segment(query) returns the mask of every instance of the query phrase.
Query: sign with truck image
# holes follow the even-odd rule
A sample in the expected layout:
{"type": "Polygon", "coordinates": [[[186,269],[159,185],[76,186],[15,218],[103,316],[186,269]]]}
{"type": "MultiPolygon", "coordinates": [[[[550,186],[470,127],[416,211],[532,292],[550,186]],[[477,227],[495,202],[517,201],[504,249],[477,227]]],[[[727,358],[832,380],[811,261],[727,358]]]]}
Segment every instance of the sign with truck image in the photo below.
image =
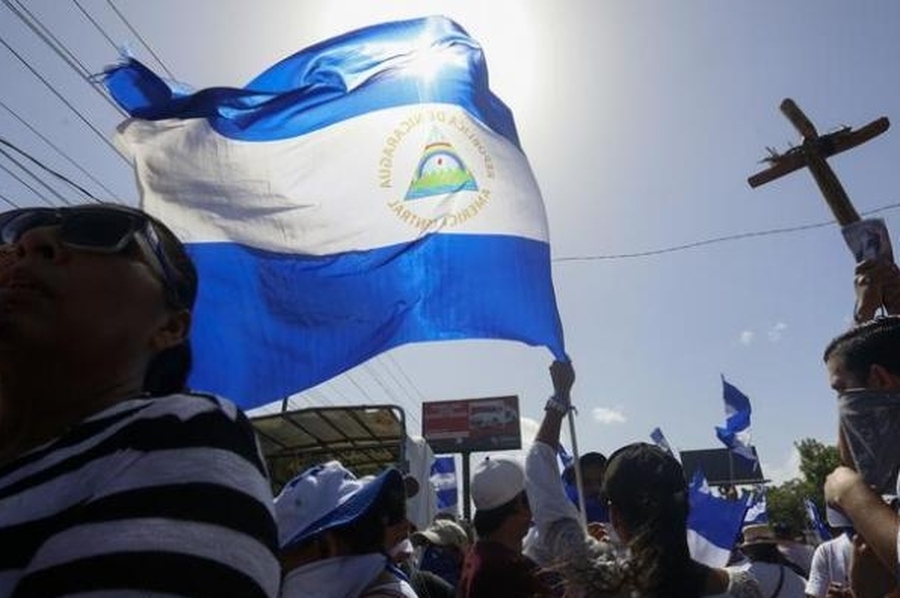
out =
{"type": "Polygon", "coordinates": [[[436,454],[449,453],[481,452],[499,450],[513,450],[521,448],[520,420],[517,395],[475,399],[428,402],[423,403],[422,414],[423,436],[436,454]]]}

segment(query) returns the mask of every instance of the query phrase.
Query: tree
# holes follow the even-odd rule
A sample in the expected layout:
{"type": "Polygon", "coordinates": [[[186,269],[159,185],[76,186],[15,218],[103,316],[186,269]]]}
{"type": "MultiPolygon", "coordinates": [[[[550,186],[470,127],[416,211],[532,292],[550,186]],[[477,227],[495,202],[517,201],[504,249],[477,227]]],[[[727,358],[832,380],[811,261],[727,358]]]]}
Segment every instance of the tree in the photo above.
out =
{"type": "Polygon", "coordinates": [[[795,531],[809,528],[804,505],[804,499],[809,498],[815,503],[820,513],[824,513],[824,501],[823,490],[825,479],[829,473],[840,464],[839,454],[836,446],[826,445],[814,439],[807,438],[793,444],[800,454],[800,468],[801,477],[790,480],[778,486],[769,488],[766,495],[767,507],[770,522],[787,524],[795,531]]]}

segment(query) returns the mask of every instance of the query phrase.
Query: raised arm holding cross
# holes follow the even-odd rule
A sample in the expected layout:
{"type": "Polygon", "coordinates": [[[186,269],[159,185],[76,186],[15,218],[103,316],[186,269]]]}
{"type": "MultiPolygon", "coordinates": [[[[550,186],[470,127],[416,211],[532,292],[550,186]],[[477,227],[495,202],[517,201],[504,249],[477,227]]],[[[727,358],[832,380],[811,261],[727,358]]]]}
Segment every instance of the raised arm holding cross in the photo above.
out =
{"type": "MultiPolygon", "coordinates": [[[[882,117],[856,130],[846,127],[825,135],[819,135],[815,127],[793,100],[785,99],[780,105],[781,110],[802,136],[802,144],[781,154],[769,148],[770,156],[764,159],[771,166],[747,179],[753,189],[803,167],[809,169],[835,218],[845,231],[861,223],[860,217],[835,174],[825,159],[864,143],[885,132],[889,127],[889,119],[882,117]]],[[[858,323],[871,319],[880,307],[890,314],[900,313],[900,273],[888,251],[873,260],[858,256],[854,282],[856,294],[854,317],[858,323]]]]}

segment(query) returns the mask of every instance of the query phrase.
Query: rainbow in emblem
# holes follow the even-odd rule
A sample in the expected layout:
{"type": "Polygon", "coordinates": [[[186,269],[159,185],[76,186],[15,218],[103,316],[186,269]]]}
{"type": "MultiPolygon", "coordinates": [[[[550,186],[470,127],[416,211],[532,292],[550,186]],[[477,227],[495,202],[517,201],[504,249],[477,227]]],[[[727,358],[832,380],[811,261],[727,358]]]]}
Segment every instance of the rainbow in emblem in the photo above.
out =
{"type": "Polygon", "coordinates": [[[441,136],[438,130],[434,128],[417,166],[413,179],[405,197],[406,200],[411,200],[463,191],[478,191],[477,183],[465,164],[448,141],[441,136]]]}

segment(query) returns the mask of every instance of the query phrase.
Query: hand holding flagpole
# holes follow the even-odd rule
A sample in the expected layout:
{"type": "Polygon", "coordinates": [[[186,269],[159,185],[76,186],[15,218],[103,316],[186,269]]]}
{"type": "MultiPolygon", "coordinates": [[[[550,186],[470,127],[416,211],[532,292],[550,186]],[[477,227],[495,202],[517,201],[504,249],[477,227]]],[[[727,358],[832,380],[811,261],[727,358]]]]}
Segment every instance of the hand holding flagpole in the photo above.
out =
{"type": "MultiPolygon", "coordinates": [[[[582,473],[580,465],[580,455],[577,442],[574,418],[574,409],[571,405],[571,389],[575,380],[575,374],[574,369],[570,361],[557,361],[550,366],[550,371],[554,389],[554,394],[551,400],[561,404],[566,408],[572,447],[572,459],[574,468],[580,520],[583,528],[587,530],[586,508],[583,488],[582,473]]],[[[558,446],[558,433],[556,442],[558,446]]]]}

